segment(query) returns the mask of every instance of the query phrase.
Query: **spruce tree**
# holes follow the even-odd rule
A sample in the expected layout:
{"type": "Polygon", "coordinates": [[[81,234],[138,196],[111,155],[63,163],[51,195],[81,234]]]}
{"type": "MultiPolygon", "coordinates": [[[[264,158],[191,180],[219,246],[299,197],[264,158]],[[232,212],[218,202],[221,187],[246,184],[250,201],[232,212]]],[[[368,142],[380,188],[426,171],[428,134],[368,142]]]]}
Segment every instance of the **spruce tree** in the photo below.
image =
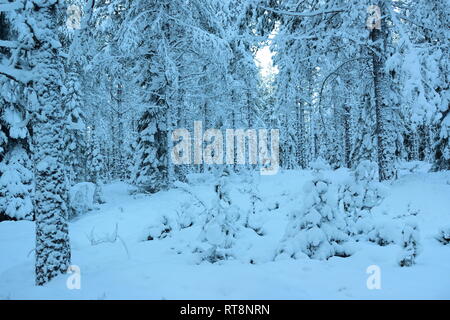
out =
{"type": "Polygon", "coordinates": [[[58,275],[67,271],[70,263],[71,254],[70,249],[67,218],[68,213],[67,204],[67,181],[63,164],[64,132],[64,113],[61,94],[63,67],[61,58],[58,54],[60,44],[56,36],[59,2],[55,1],[36,2],[28,1],[23,13],[29,21],[33,22],[33,29],[29,29],[30,36],[34,41],[34,45],[30,52],[30,64],[34,67],[33,72],[36,76],[29,90],[29,100],[34,111],[33,118],[33,159],[35,166],[36,193],[34,199],[36,227],[36,267],[36,285],[43,285],[58,275]]]}
{"type": "Polygon", "coordinates": [[[328,169],[329,165],[325,163],[321,158],[310,164],[313,171],[313,179],[304,186],[304,190],[306,194],[300,209],[291,213],[286,231],[276,255],[298,259],[305,255],[314,259],[324,260],[334,256],[348,256],[350,252],[344,243],[349,239],[345,233],[345,223],[343,218],[339,214],[337,210],[337,205],[330,189],[331,181],[324,177],[323,170],[328,169]]]}

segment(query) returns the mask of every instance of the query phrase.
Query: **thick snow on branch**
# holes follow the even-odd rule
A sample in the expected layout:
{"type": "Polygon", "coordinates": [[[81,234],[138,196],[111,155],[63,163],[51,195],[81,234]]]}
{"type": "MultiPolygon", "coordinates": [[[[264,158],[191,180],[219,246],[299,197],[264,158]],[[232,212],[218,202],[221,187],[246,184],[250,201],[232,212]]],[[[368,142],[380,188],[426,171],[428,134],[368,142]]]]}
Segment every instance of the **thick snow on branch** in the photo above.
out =
{"type": "Polygon", "coordinates": [[[0,3],[0,12],[12,11],[17,10],[23,8],[23,4],[21,2],[17,1],[16,2],[6,3],[0,3]]]}
{"type": "Polygon", "coordinates": [[[0,66],[0,74],[6,76],[6,77],[15,81],[23,83],[23,84],[27,84],[32,81],[32,73],[28,71],[13,68],[9,66],[1,65],[0,66]]]}
{"type": "Polygon", "coordinates": [[[18,45],[17,42],[14,41],[0,40],[0,47],[15,48],[17,48],[18,45]]]}

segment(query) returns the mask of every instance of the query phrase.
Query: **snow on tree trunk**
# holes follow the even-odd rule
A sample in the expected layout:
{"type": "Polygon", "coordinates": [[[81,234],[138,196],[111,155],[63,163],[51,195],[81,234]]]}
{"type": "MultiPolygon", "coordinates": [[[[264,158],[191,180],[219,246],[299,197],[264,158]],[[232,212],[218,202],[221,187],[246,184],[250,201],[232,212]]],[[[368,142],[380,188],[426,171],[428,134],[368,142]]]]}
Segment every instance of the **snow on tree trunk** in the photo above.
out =
{"type": "Polygon", "coordinates": [[[85,133],[84,115],[81,109],[82,105],[81,94],[81,90],[79,81],[80,73],[70,69],[68,73],[63,93],[63,101],[66,113],[66,123],[65,128],[66,132],[65,139],[65,163],[68,169],[68,176],[69,184],[73,185],[86,179],[86,156],[85,133]]]}
{"type": "Polygon", "coordinates": [[[164,189],[167,185],[167,164],[169,160],[167,154],[166,145],[167,136],[165,122],[160,112],[150,109],[149,108],[141,117],[138,127],[139,134],[138,147],[138,163],[134,180],[137,186],[147,192],[154,193],[164,189]]]}
{"type": "Polygon", "coordinates": [[[64,141],[62,136],[64,123],[64,115],[61,97],[62,77],[63,68],[58,54],[59,44],[56,34],[57,10],[59,3],[55,1],[46,1],[44,2],[29,2],[30,5],[26,11],[29,21],[33,23],[33,36],[35,40],[34,46],[30,53],[30,63],[35,66],[33,71],[37,76],[30,89],[29,100],[34,111],[33,128],[33,159],[35,164],[36,190],[34,202],[35,206],[36,230],[36,263],[35,268],[37,285],[43,285],[58,275],[67,271],[69,266],[71,257],[67,219],[67,183],[63,166],[63,147],[64,141]]]}
{"type": "MultiPolygon", "coordinates": [[[[443,110],[440,113],[438,123],[438,130],[436,138],[435,148],[434,169],[437,170],[450,170],[450,102],[446,102],[444,98],[444,103],[448,104],[446,109],[444,104],[442,107],[443,110]]],[[[450,92],[449,88],[446,90],[450,92]]],[[[450,100],[448,97],[447,100],[450,100]]]]}
{"type": "MultiPolygon", "coordinates": [[[[381,29],[374,28],[371,33],[371,39],[373,43],[373,47],[374,51],[371,51],[372,57],[375,100],[376,120],[376,128],[378,147],[378,154],[379,176],[380,180],[389,180],[396,177],[396,173],[394,165],[395,159],[395,137],[394,117],[391,104],[389,106],[390,96],[390,90],[389,75],[386,73],[385,66],[387,58],[387,45],[389,34],[389,28],[385,18],[382,22],[381,29]]],[[[387,14],[386,5],[386,1],[382,0],[377,3],[381,12],[381,18],[387,14]]]]}

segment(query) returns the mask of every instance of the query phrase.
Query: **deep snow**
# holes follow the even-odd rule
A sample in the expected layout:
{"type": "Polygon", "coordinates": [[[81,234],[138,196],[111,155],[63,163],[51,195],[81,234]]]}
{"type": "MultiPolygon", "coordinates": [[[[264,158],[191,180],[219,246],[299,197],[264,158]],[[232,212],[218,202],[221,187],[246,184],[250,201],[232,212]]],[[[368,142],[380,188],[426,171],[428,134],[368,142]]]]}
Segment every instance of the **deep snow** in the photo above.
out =
{"type": "MultiPolygon", "coordinates": [[[[211,177],[206,175],[192,175],[188,189],[199,199],[178,188],[151,195],[133,195],[128,192],[131,187],[123,183],[108,184],[104,188],[106,203],[69,223],[72,251],[72,264],[81,267],[81,290],[69,290],[65,284],[69,275],[61,275],[42,288],[34,286],[34,222],[0,222],[0,299],[450,299],[450,245],[442,245],[435,238],[441,227],[450,225],[450,172],[427,173],[425,168],[412,173],[407,170],[391,185],[386,185],[388,196],[374,212],[378,223],[394,228],[403,223],[408,206],[420,213],[415,217],[420,229],[422,251],[415,266],[402,268],[396,263],[400,248],[396,243],[384,247],[368,242],[357,242],[354,255],[347,258],[334,257],[324,261],[305,259],[274,260],[274,254],[284,233],[289,213],[301,204],[304,184],[312,176],[309,171],[285,171],[273,176],[255,176],[262,202],[258,207],[259,214],[251,222],[262,236],[250,229],[246,229],[234,250],[236,259],[212,264],[201,260],[195,250],[205,245],[199,241],[201,213],[204,209],[202,204],[209,206],[213,194],[211,177]],[[381,267],[381,290],[369,290],[365,284],[369,276],[366,271],[371,264],[381,267]],[[162,240],[156,238],[165,229],[171,229],[162,240]]],[[[234,175],[232,199],[244,211],[249,207],[240,177],[234,175]]],[[[335,188],[349,177],[348,170],[326,171],[335,188]]]]}

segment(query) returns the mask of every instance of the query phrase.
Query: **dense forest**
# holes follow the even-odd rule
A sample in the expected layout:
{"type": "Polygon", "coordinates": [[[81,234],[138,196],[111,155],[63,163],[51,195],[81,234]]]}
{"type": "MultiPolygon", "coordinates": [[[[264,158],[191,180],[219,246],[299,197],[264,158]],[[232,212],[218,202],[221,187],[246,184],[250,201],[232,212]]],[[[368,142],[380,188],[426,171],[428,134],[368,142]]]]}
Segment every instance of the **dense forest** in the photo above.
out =
{"type": "MultiPolygon", "coordinates": [[[[96,202],[103,203],[104,185],[120,180],[134,186],[134,194],[154,194],[187,183],[189,175],[210,173],[217,177],[216,194],[222,202],[231,203],[224,179],[230,175],[245,176],[265,163],[214,165],[224,163],[221,158],[205,164],[201,157],[192,163],[175,164],[170,153],[179,140],[174,133],[180,127],[195,133],[194,123],[200,121],[204,130],[215,128],[224,132],[228,129],[279,129],[279,171],[349,168],[361,182],[371,173],[373,183],[394,183],[403,162],[429,163],[432,172],[450,170],[450,115],[449,2],[440,0],[124,0],[0,0],[0,220],[33,220],[36,226],[36,285],[43,285],[69,268],[71,258],[68,225],[77,214],[70,205],[70,189],[78,184],[88,182],[95,186],[96,202]],[[256,56],[264,47],[272,52],[272,71],[262,75],[256,56]]],[[[278,253],[292,249],[289,241],[310,222],[307,215],[290,223],[278,253]]],[[[309,257],[326,258],[333,255],[348,256],[337,237],[331,247],[308,249],[309,257]]],[[[312,181],[319,194],[304,202],[315,203],[330,183],[318,173],[312,181]]],[[[317,225],[319,229],[337,228],[331,214],[317,225]]],[[[223,221],[226,235],[233,234],[233,222],[228,214],[223,221]]],[[[324,211],[328,203],[321,203],[316,209],[324,211]]],[[[214,260],[227,255],[214,252],[214,260]]],[[[340,192],[355,195],[350,188],[340,192]]],[[[259,196],[249,191],[254,201],[259,196]]],[[[211,143],[206,139],[199,144],[211,143]]]]}

